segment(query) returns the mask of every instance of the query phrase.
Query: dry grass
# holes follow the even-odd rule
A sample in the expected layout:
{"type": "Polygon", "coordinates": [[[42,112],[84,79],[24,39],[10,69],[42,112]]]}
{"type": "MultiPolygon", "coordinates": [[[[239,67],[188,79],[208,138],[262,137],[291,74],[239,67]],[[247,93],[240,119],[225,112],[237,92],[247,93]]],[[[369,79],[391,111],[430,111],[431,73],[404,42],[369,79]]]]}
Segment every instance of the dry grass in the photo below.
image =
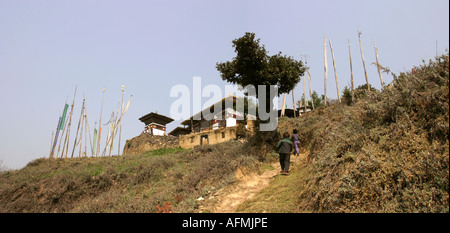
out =
{"type": "Polygon", "coordinates": [[[385,88],[382,92],[370,94],[351,106],[335,105],[317,110],[299,119],[283,119],[279,126],[281,133],[297,128],[302,140],[301,146],[310,151],[309,160],[312,168],[308,178],[298,188],[302,194],[298,201],[300,211],[325,212],[449,212],[449,132],[449,64],[447,55],[416,69],[414,73],[402,73],[394,80],[392,88],[385,88]]]}
{"type": "MultiPolygon", "coordinates": [[[[294,213],[300,211],[297,204],[298,200],[302,194],[299,188],[308,176],[310,168],[306,164],[302,152],[300,157],[291,156],[291,160],[290,175],[288,176],[278,175],[279,169],[279,164],[276,169],[277,175],[271,179],[269,186],[258,193],[254,195],[254,197],[248,199],[238,206],[235,212],[252,213],[294,213]]],[[[275,169],[271,165],[269,169],[275,169]]]]}
{"type": "Polygon", "coordinates": [[[0,172],[0,212],[195,212],[198,207],[197,199],[235,182],[235,171],[242,166],[251,170],[259,170],[262,161],[275,162],[278,154],[272,152],[274,147],[284,132],[292,133],[293,128],[299,129],[302,149],[308,152],[308,163],[294,169],[290,176],[275,178],[268,189],[263,190],[252,203],[244,203],[238,211],[253,212],[449,212],[449,56],[445,55],[428,64],[424,64],[413,72],[403,73],[394,79],[392,86],[379,92],[367,94],[350,106],[336,104],[318,109],[300,118],[293,119],[281,118],[278,131],[258,133],[245,144],[234,141],[187,150],[179,149],[163,149],[138,155],[102,158],[56,159],[39,159],[31,162],[21,170],[0,172]]]}
{"type": "Polygon", "coordinates": [[[40,159],[30,162],[24,169],[0,173],[0,212],[158,212],[158,206],[163,206],[170,202],[172,212],[194,212],[198,204],[194,199],[207,194],[210,190],[218,189],[234,181],[234,173],[238,167],[245,166],[256,169],[256,157],[244,155],[242,151],[242,143],[232,141],[217,145],[205,146],[190,150],[176,149],[162,149],[138,155],[100,158],[60,159],[40,159]]]}

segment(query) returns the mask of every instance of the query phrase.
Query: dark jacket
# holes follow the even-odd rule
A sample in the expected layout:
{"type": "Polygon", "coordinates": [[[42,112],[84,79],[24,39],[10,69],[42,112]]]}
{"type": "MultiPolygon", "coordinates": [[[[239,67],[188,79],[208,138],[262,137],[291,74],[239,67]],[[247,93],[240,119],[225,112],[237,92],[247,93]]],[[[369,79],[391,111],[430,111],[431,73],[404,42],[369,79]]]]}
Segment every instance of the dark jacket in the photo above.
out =
{"type": "Polygon", "coordinates": [[[289,154],[291,153],[293,149],[293,145],[290,139],[289,138],[285,138],[281,140],[277,143],[276,150],[277,148],[279,153],[284,153],[289,154]]]}

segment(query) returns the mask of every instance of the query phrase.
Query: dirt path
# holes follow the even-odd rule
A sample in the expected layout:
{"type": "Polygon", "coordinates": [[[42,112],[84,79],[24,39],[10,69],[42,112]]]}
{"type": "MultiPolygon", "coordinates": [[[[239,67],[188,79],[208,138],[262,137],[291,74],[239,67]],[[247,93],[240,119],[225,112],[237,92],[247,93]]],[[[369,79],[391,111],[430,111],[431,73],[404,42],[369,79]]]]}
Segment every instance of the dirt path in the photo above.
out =
{"type": "MultiPolygon", "coordinates": [[[[267,169],[261,174],[251,173],[253,174],[243,175],[239,169],[236,173],[237,182],[234,184],[221,189],[209,197],[207,201],[200,206],[199,211],[202,212],[225,213],[234,213],[237,207],[246,200],[251,198],[268,186],[271,180],[280,173],[281,168],[279,162],[271,164],[272,168],[271,169],[267,169]]],[[[303,156],[291,156],[291,166],[303,156]]]]}

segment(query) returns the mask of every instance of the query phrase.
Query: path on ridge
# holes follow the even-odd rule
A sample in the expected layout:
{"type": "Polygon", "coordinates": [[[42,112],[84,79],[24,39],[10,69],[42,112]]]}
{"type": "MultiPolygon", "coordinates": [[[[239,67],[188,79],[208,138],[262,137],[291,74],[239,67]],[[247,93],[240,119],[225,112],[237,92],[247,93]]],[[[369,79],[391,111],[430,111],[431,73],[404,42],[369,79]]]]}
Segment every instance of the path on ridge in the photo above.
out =
{"type": "MultiPolygon", "coordinates": [[[[199,209],[201,212],[226,213],[234,213],[239,205],[248,199],[252,198],[263,189],[269,186],[271,180],[280,173],[281,168],[279,162],[277,162],[270,164],[274,169],[266,169],[262,174],[250,173],[252,174],[243,175],[240,169],[236,173],[237,182],[236,183],[225,187],[219,190],[210,196],[208,202],[202,203],[206,206],[201,205],[199,209]]],[[[300,154],[300,156],[295,156],[291,155],[291,166],[296,166],[298,160],[304,159],[306,154],[300,154]]]]}

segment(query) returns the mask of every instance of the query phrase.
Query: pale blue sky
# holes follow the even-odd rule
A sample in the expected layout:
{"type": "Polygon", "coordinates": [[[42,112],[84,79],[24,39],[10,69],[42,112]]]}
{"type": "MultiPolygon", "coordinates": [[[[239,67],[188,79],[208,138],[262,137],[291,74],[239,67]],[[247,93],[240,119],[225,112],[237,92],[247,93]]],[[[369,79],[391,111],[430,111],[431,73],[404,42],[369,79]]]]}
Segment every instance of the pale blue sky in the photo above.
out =
{"type": "MultiPolygon", "coordinates": [[[[78,89],[72,126],[72,145],[81,107],[83,92],[86,98],[89,123],[92,128],[99,117],[102,89],[106,88],[102,122],[105,123],[116,108],[121,96],[121,86],[125,84],[125,100],[133,94],[133,100],[124,120],[122,136],[122,148],[125,140],[136,136],[142,131],[143,125],[138,118],[154,110],[169,116],[170,106],[176,99],[170,97],[170,88],[177,84],[192,86],[192,77],[201,76],[203,86],[210,84],[225,85],[215,67],[216,62],[231,60],[235,55],[231,41],[249,32],[255,32],[271,55],[280,52],[300,60],[301,55],[307,55],[311,73],[313,89],[323,95],[323,35],[332,40],[341,92],[350,81],[347,40],[351,40],[354,78],[357,86],[365,83],[357,35],[357,26],[362,32],[362,41],[370,82],[379,90],[380,84],[376,68],[372,63],[375,59],[373,40],[377,43],[380,63],[397,74],[434,57],[436,53],[436,40],[441,54],[449,47],[449,4],[448,0],[324,1],[204,1],[69,0],[38,0],[34,1],[12,0],[0,0],[0,110],[0,160],[9,168],[21,168],[34,159],[49,155],[51,133],[55,128],[66,98],[71,102],[75,85],[78,89]]],[[[337,98],[330,50],[327,43],[328,59],[328,75],[327,90],[329,98],[337,98]]],[[[301,81],[295,90],[297,99],[304,92],[301,81]]],[[[169,131],[180,125],[178,121],[168,125],[169,131]]],[[[387,84],[392,81],[392,77],[384,74],[384,79],[387,84]]],[[[106,138],[106,131],[101,138],[106,138]]]]}

